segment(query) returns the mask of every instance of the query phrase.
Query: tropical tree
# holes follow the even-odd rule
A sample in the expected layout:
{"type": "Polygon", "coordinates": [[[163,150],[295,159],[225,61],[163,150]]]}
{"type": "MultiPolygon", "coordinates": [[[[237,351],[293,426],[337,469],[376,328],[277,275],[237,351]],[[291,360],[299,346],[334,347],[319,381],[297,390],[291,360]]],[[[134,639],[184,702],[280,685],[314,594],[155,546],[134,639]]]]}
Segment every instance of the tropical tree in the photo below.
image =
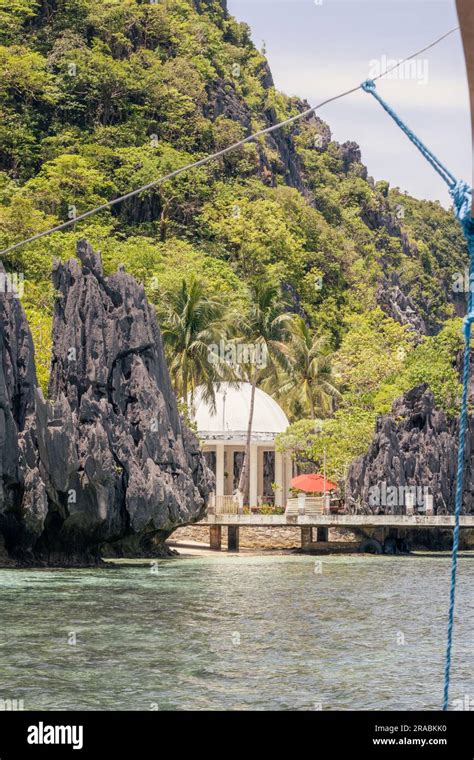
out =
{"type": "Polygon", "coordinates": [[[327,472],[327,476],[343,485],[346,479],[348,467],[355,458],[367,451],[374,433],[376,414],[356,406],[347,406],[343,404],[332,418],[321,420],[300,420],[290,425],[288,429],[276,437],[276,450],[289,453],[296,465],[306,469],[309,464],[312,469],[319,471],[325,461],[327,472]]]}
{"type": "Polygon", "coordinates": [[[256,389],[258,381],[276,374],[286,364],[285,340],[287,336],[291,315],[283,311],[281,294],[280,289],[272,284],[260,280],[250,287],[250,307],[248,312],[237,326],[242,336],[241,340],[250,343],[253,349],[251,353],[253,360],[242,366],[241,374],[246,376],[251,385],[251,397],[244,458],[239,480],[238,490],[242,497],[245,504],[249,503],[249,473],[250,449],[256,389]]]}
{"type": "Polygon", "coordinates": [[[341,396],[336,386],[330,359],[324,338],[312,332],[303,317],[294,314],[289,325],[289,341],[285,349],[286,360],[286,369],[283,374],[270,378],[269,391],[274,390],[276,396],[284,399],[286,408],[295,410],[300,415],[309,416],[313,421],[316,416],[325,417],[333,413],[335,401],[341,396]]]}
{"type": "Polygon", "coordinates": [[[189,395],[192,400],[195,389],[199,386],[203,386],[206,398],[215,403],[214,384],[222,378],[221,365],[213,360],[211,348],[213,344],[217,344],[226,337],[227,324],[226,307],[223,302],[208,295],[202,282],[194,278],[188,284],[184,279],[178,292],[165,294],[163,305],[160,309],[163,339],[171,377],[176,395],[187,403],[189,395]]]}

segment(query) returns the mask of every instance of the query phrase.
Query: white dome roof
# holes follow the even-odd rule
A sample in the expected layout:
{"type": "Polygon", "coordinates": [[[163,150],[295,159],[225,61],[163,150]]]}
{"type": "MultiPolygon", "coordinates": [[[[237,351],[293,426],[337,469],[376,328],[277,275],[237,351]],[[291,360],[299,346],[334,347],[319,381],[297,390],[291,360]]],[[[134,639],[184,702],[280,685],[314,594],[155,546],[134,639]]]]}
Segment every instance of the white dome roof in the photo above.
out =
{"type": "MultiPolygon", "coordinates": [[[[251,396],[251,383],[244,383],[233,385],[226,383],[221,383],[215,391],[215,411],[212,411],[210,404],[206,403],[202,397],[202,388],[198,388],[195,394],[193,416],[196,423],[200,437],[206,440],[221,439],[245,440],[249,417],[251,396]]],[[[273,441],[277,434],[286,430],[289,424],[287,417],[276,401],[260,389],[256,387],[254,411],[252,426],[252,441],[273,441]]]]}

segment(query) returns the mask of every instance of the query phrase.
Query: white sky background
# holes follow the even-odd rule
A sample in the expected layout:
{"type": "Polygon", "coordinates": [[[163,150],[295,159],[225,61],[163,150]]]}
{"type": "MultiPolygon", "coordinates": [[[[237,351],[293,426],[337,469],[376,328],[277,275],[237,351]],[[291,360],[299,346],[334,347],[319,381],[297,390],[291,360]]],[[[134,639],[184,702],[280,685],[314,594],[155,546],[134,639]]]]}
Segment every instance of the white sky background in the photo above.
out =
{"type": "MultiPolygon", "coordinates": [[[[454,0],[322,0],[322,5],[312,0],[228,0],[229,13],[250,25],[255,44],[261,49],[263,40],[277,88],[289,95],[297,95],[314,104],[358,84],[370,75],[370,61],[385,58],[399,60],[421,48],[458,24],[454,0]]],[[[456,177],[471,181],[471,135],[468,90],[460,33],[456,32],[420,57],[418,63],[421,80],[428,78],[424,85],[415,79],[381,80],[377,85],[380,93],[456,177]]],[[[334,138],[340,142],[353,139],[361,146],[363,161],[374,179],[385,179],[416,197],[439,200],[446,206],[452,205],[446,186],[371,95],[360,91],[322,109],[317,114],[329,124],[334,138]]]]}

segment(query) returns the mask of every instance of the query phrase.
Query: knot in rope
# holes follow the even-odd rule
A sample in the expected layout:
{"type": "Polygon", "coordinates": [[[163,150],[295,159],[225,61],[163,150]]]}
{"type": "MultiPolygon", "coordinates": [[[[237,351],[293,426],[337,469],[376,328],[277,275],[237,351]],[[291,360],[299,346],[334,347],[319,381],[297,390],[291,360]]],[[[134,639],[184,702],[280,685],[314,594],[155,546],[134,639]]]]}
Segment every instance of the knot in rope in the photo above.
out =
{"type": "Polygon", "coordinates": [[[471,205],[472,191],[468,184],[462,180],[458,180],[450,188],[450,193],[453,200],[455,213],[462,226],[468,240],[470,236],[474,235],[474,225],[471,216],[471,205]]]}
{"type": "Polygon", "coordinates": [[[376,86],[374,81],[369,79],[367,80],[366,80],[361,84],[361,88],[366,92],[372,92],[375,90],[376,86]]]}

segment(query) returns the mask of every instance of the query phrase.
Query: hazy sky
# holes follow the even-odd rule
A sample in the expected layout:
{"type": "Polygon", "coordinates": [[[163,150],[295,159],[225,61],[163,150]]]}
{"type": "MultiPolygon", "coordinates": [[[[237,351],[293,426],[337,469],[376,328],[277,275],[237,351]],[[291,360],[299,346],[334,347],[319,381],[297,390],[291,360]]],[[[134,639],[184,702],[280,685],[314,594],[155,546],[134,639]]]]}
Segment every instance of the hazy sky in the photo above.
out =
{"type": "MultiPolygon", "coordinates": [[[[401,59],[421,48],[458,24],[454,0],[321,0],[248,0],[228,0],[229,11],[239,20],[249,24],[255,44],[261,49],[263,40],[277,88],[290,95],[300,95],[313,105],[364,80],[388,59],[401,59]]],[[[456,32],[417,60],[415,69],[403,71],[404,78],[379,81],[378,90],[454,175],[469,181],[471,176],[471,138],[468,91],[460,33],[456,32]]],[[[443,182],[371,96],[360,91],[322,109],[318,115],[328,123],[337,141],[355,140],[361,147],[363,160],[374,179],[384,179],[420,198],[439,199],[445,206],[451,203],[443,182]]]]}

